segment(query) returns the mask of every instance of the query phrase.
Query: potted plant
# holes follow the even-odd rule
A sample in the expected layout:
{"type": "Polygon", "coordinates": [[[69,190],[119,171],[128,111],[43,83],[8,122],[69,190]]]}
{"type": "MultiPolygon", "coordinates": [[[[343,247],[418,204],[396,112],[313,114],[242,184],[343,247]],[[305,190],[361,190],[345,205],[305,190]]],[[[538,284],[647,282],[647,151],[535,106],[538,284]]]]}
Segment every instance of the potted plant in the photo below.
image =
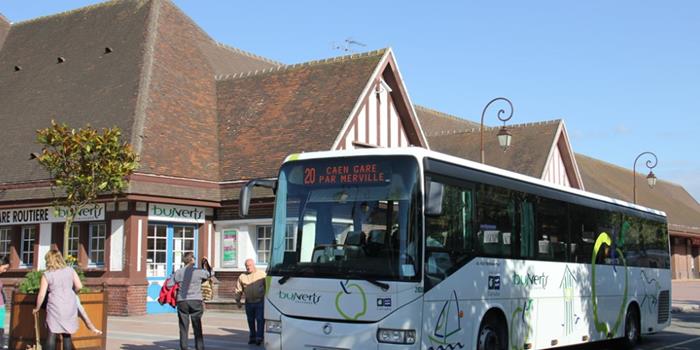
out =
{"type": "MultiPolygon", "coordinates": [[[[25,350],[28,346],[36,345],[34,319],[32,312],[36,304],[41,278],[44,271],[29,271],[19,284],[12,296],[12,303],[10,319],[10,334],[9,349],[25,350]]],[[[103,333],[98,335],[88,330],[84,322],[79,319],[79,329],[72,337],[75,349],[106,349],[107,304],[106,293],[103,287],[96,290],[85,287],[85,275],[74,257],[68,255],[65,262],[74,269],[83,283],[83,287],[80,291],[79,296],[80,302],[94,324],[103,333]]],[[[44,325],[45,321],[45,313],[43,309],[39,314],[40,330],[42,341],[47,336],[47,331],[44,325]]]]}

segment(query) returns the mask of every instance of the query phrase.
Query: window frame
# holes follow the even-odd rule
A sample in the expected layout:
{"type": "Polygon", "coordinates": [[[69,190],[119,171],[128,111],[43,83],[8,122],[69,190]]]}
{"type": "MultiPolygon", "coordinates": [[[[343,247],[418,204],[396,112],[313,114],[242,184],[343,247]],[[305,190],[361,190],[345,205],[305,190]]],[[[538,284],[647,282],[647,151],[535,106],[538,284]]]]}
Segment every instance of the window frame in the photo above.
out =
{"type": "MultiPolygon", "coordinates": [[[[255,233],[256,265],[265,265],[269,264],[271,254],[272,234],[272,230],[273,226],[270,222],[270,224],[261,224],[255,226],[255,233]],[[262,251],[261,247],[261,241],[266,241],[268,242],[267,249],[262,251]],[[260,229],[262,228],[268,236],[261,239],[260,229]],[[266,254],[267,259],[261,259],[261,253],[266,254]]],[[[286,249],[286,242],[287,238],[285,233],[285,251],[286,249]]]]}
{"type": "Polygon", "coordinates": [[[34,225],[27,225],[21,227],[20,246],[20,255],[19,268],[33,268],[34,264],[35,252],[34,253],[37,237],[37,227],[34,225]],[[31,228],[33,236],[30,240],[26,236],[26,235],[31,228]],[[31,257],[31,261],[28,265],[25,261],[25,256],[27,255],[31,257]],[[29,252],[25,247],[25,241],[31,241],[29,248],[29,252]]]}
{"type": "Polygon", "coordinates": [[[66,251],[68,255],[72,255],[77,260],[80,248],[80,225],[77,223],[73,223],[70,230],[69,234],[68,243],[68,248],[66,251]],[[71,249],[74,241],[75,245],[75,249],[71,249]],[[76,254],[72,254],[73,251],[76,254]],[[75,232],[75,237],[74,235],[75,232]]]}
{"type": "Polygon", "coordinates": [[[11,252],[12,240],[12,227],[0,227],[0,256],[4,255],[9,256],[11,252]]]}
{"type": "Polygon", "coordinates": [[[101,268],[105,266],[106,254],[107,227],[106,222],[90,222],[89,225],[89,235],[88,266],[95,268],[101,268]],[[95,227],[104,227],[104,236],[100,236],[95,233],[95,227]],[[94,253],[100,254],[101,252],[102,257],[102,261],[96,261],[92,258],[94,253]],[[102,239],[102,250],[93,246],[94,242],[98,242],[102,239]]]}

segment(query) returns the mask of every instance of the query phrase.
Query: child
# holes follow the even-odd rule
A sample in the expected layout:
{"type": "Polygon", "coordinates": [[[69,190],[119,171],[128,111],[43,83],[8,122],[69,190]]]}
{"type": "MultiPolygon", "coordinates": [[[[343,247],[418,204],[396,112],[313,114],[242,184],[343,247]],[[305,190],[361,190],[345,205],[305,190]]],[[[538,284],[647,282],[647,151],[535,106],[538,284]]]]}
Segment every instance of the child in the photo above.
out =
{"type": "MultiPolygon", "coordinates": [[[[6,310],[5,305],[5,297],[4,293],[2,280],[0,280],[0,347],[4,347],[4,327],[6,310]]],[[[8,270],[10,266],[10,262],[9,257],[5,255],[5,256],[0,257],[0,275],[8,270]]]]}
{"type": "Polygon", "coordinates": [[[80,301],[80,298],[78,294],[76,294],[76,300],[78,308],[78,313],[85,323],[88,329],[92,332],[100,336],[103,332],[95,327],[88,316],[87,312],[85,310],[80,301]]]}

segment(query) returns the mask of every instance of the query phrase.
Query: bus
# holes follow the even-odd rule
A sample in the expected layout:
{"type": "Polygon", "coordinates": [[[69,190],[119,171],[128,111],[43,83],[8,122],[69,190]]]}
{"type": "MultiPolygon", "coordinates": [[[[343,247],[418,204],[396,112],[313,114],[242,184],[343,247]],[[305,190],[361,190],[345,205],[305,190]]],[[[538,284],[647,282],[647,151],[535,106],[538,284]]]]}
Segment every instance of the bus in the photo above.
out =
{"type": "Polygon", "coordinates": [[[670,325],[669,309],[671,286],[669,247],[666,213],[420,148],[314,152],[289,155],[281,166],[277,180],[251,180],[241,190],[241,216],[246,215],[254,186],[272,187],[275,192],[273,225],[264,310],[266,349],[425,349],[429,350],[462,349],[495,350],[538,349],[615,339],[632,348],[643,335],[657,332],[670,325]]]}

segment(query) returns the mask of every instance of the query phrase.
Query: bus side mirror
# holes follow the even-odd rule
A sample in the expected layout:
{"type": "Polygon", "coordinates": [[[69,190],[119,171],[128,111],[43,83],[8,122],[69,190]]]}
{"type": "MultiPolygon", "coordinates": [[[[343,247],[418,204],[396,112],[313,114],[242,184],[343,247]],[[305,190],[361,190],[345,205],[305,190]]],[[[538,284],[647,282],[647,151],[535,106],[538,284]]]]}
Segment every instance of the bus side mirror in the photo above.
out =
{"type": "Polygon", "coordinates": [[[252,193],[253,187],[259,186],[260,187],[271,188],[274,194],[276,192],[277,182],[276,180],[271,180],[255,179],[247,182],[241,190],[239,197],[239,213],[240,217],[245,217],[248,215],[252,193]]]}
{"type": "Polygon", "coordinates": [[[426,191],[426,201],[425,216],[438,216],[442,215],[443,209],[442,207],[444,194],[444,184],[432,181],[428,181],[426,191]]]}

